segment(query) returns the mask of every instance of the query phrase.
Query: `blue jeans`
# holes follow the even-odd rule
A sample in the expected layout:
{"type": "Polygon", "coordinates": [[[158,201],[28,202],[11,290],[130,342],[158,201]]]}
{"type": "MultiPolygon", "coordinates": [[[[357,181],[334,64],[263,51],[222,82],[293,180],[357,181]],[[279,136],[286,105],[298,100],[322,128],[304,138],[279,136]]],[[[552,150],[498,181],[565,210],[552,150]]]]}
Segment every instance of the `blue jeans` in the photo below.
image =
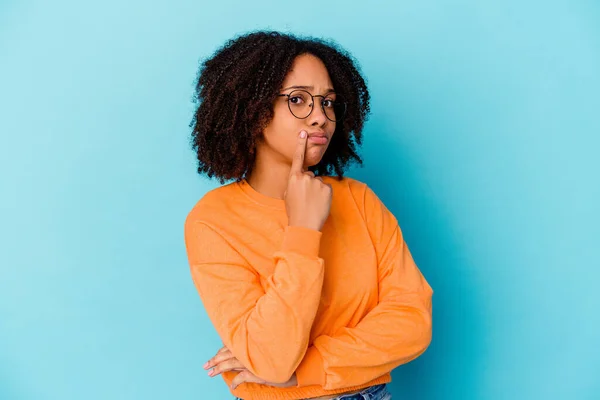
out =
{"type": "Polygon", "coordinates": [[[332,400],[389,400],[393,399],[387,388],[386,384],[381,384],[379,385],[373,386],[363,389],[361,392],[352,394],[342,395],[332,400]]]}
{"type": "Polygon", "coordinates": [[[386,384],[379,384],[381,385],[372,386],[364,389],[358,393],[342,395],[331,400],[389,400],[393,399],[387,388],[386,384]]]}

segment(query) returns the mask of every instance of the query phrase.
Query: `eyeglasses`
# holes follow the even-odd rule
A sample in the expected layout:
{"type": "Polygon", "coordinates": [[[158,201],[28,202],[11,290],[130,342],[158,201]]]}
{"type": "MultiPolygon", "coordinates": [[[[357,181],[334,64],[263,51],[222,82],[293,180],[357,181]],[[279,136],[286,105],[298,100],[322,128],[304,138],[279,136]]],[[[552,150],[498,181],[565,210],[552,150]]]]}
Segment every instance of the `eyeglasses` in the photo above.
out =
{"type": "Polygon", "coordinates": [[[314,100],[315,97],[322,97],[321,107],[327,119],[333,122],[340,121],[344,117],[346,110],[346,103],[341,95],[333,93],[325,95],[314,95],[304,90],[295,90],[288,94],[280,94],[277,96],[284,96],[288,97],[288,107],[293,116],[299,119],[304,119],[309,117],[313,110],[314,100]]]}

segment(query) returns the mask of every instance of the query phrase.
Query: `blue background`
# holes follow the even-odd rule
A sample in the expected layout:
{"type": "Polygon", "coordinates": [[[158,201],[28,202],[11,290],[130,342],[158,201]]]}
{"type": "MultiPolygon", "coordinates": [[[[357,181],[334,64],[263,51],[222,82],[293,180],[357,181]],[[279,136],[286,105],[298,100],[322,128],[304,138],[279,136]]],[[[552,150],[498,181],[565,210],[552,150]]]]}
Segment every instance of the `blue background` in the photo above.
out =
{"type": "Polygon", "coordinates": [[[423,357],[394,371],[391,392],[399,399],[600,399],[600,294],[599,219],[600,189],[600,4],[596,1],[431,1],[407,2],[153,1],[52,1],[0,1],[0,219],[0,399],[230,399],[222,379],[209,379],[201,366],[221,346],[191,282],[183,240],[183,223],[188,211],[205,192],[219,184],[197,176],[194,156],[188,144],[194,81],[199,62],[232,36],[252,29],[269,28],[335,39],[357,57],[371,88],[373,112],[365,130],[364,167],[348,174],[369,184],[398,218],[415,259],[434,289],[434,340],[423,357]]]}

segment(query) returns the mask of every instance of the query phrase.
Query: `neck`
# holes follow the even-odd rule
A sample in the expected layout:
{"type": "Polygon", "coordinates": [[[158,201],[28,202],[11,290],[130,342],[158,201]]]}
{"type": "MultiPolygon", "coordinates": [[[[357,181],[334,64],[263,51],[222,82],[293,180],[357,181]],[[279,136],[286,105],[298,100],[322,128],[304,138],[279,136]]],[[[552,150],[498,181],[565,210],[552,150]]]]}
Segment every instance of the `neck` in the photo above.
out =
{"type": "Polygon", "coordinates": [[[266,156],[258,152],[251,174],[246,179],[252,188],[258,192],[267,196],[279,199],[284,199],[284,194],[287,188],[291,166],[287,163],[283,161],[277,161],[266,156]]]}

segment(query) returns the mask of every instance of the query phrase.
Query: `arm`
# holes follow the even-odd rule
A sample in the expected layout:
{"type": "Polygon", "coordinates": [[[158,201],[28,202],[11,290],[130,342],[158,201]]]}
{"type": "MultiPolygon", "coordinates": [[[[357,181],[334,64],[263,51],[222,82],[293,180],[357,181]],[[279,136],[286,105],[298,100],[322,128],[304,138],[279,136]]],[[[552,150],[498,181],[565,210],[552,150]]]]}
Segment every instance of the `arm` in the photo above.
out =
{"type": "Polygon", "coordinates": [[[199,221],[186,221],[185,238],[192,277],[208,315],[225,345],[251,373],[267,381],[279,383],[288,381],[302,359],[307,349],[310,331],[319,304],[325,264],[318,254],[321,232],[301,227],[287,227],[285,231],[282,246],[273,256],[274,272],[269,278],[265,290],[261,285],[258,274],[234,248],[216,231],[199,221]],[[302,306],[298,305],[301,298],[302,306]]]}
{"type": "Polygon", "coordinates": [[[296,371],[298,386],[320,385],[327,389],[334,389],[363,384],[389,372],[397,366],[410,361],[422,354],[430,343],[432,330],[431,303],[432,290],[415,264],[396,220],[370,189],[365,187],[364,210],[367,223],[378,256],[379,303],[354,328],[343,328],[334,336],[319,336],[308,349],[304,359],[296,371]]]}

